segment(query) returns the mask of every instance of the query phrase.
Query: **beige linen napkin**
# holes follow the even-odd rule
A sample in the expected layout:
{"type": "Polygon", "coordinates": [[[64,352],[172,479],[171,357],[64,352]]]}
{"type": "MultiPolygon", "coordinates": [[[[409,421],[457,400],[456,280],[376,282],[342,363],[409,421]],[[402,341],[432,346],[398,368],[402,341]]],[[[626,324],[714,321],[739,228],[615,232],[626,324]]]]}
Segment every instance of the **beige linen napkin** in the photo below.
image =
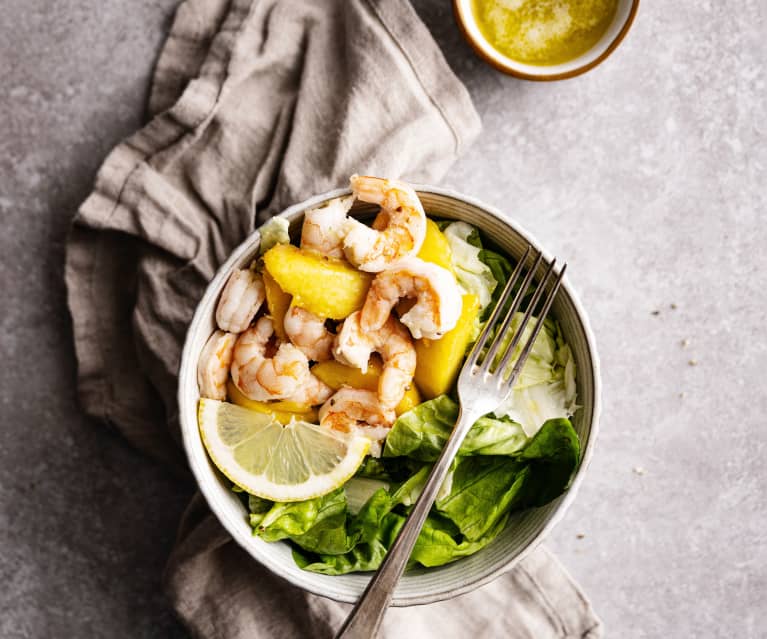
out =
{"type": "MultiPolygon", "coordinates": [[[[80,399],[86,411],[118,428],[132,444],[182,473],[186,470],[179,446],[175,397],[177,371],[185,330],[207,282],[229,253],[268,216],[311,195],[344,185],[353,171],[430,183],[438,181],[464,147],[475,138],[481,126],[468,96],[415,12],[405,0],[188,0],[181,5],[157,65],[150,102],[151,122],[111,152],[98,174],[94,191],[79,210],[68,242],[66,275],[78,363],[80,399]]],[[[300,591],[264,569],[233,543],[197,495],[185,515],[166,572],[167,595],[195,638],[330,637],[350,607],[300,591]]],[[[479,590],[450,602],[389,611],[383,636],[495,637],[599,637],[600,624],[582,593],[555,559],[541,548],[513,571],[479,590]]]]}

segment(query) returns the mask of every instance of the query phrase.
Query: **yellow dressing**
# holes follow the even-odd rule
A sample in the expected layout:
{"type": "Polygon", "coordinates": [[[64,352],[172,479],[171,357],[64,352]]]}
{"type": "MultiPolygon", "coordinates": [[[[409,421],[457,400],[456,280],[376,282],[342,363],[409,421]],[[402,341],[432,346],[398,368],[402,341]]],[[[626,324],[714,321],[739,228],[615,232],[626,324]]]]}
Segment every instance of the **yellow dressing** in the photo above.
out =
{"type": "Polygon", "coordinates": [[[616,13],[617,0],[472,0],[472,8],[480,31],[487,41],[497,50],[510,58],[523,63],[543,66],[564,63],[581,55],[594,46],[608,29],[616,13]]]}

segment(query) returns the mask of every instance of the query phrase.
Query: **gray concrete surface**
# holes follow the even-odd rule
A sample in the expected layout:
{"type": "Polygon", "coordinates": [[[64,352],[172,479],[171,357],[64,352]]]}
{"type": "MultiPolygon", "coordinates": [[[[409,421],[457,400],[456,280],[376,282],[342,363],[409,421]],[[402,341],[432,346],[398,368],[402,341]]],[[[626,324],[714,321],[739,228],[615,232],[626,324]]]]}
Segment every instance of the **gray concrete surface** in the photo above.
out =
{"type": "MultiPolygon", "coordinates": [[[[501,76],[475,58],[457,34],[447,1],[419,0],[415,4],[474,98],[485,127],[482,137],[449,174],[444,183],[501,207],[570,263],[572,277],[591,316],[603,362],[604,410],[597,454],[577,501],[548,542],[587,590],[611,637],[767,637],[764,602],[767,597],[767,519],[765,515],[767,386],[765,382],[767,270],[765,222],[767,7],[761,0],[645,2],[626,44],[600,68],[579,79],[555,84],[530,84],[501,76]]],[[[0,33],[0,323],[0,399],[0,637],[185,637],[159,593],[160,573],[190,489],[79,413],[75,397],[73,356],[62,281],[64,238],[72,214],[90,188],[97,168],[111,146],[141,125],[151,67],[177,0],[3,0],[0,33]]]]}

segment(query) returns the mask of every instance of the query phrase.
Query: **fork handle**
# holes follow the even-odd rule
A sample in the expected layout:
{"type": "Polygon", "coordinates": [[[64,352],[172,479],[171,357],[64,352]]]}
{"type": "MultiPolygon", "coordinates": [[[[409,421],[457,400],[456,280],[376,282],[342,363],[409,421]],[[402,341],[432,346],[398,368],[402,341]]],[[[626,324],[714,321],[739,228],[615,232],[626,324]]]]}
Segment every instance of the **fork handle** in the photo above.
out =
{"type": "Polygon", "coordinates": [[[461,407],[456,424],[429,476],[421,493],[394,542],[357,603],[336,635],[334,639],[370,639],[376,636],[392,598],[394,589],[406,566],[419,534],[447,474],[450,466],[471,426],[481,415],[466,411],[461,407]]]}

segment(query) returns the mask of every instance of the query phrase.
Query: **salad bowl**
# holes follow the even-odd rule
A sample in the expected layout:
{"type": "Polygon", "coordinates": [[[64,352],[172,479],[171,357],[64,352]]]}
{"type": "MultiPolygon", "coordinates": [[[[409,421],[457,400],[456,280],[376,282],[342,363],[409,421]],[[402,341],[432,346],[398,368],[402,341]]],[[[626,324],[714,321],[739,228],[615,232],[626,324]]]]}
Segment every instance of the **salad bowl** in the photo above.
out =
{"type": "MultiPolygon", "coordinates": [[[[394,592],[392,606],[420,605],[450,598],[471,591],[511,569],[538,545],[561,517],[573,500],[593,452],[600,411],[600,382],[598,357],[588,319],[569,281],[566,277],[549,314],[558,321],[565,340],[572,350],[577,372],[576,384],[579,407],[571,421],[581,441],[581,460],[569,490],[543,507],[525,510],[514,515],[499,536],[475,554],[439,567],[413,569],[405,573],[394,592]]],[[[325,575],[302,570],[294,561],[289,544],[285,542],[268,543],[253,534],[245,508],[227,480],[210,461],[198,429],[197,414],[199,395],[196,372],[199,356],[208,338],[215,329],[215,308],[223,287],[233,269],[247,267],[258,254],[261,237],[257,230],[237,248],[212,279],[199,304],[189,327],[179,370],[178,405],[184,446],[190,467],[210,508],[238,544],[268,569],[293,584],[310,592],[344,602],[354,603],[363,592],[372,573],[353,573],[341,575],[325,575]]],[[[529,245],[542,251],[545,259],[537,276],[541,276],[550,256],[530,234],[492,208],[474,199],[443,188],[415,185],[427,215],[443,219],[460,220],[477,227],[494,248],[517,260],[529,245]]],[[[341,189],[311,198],[288,208],[280,215],[288,220],[293,238],[299,233],[304,211],[333,198],[349,194],[349,189],[341,189]]],[[[357,202],[349,214],[362,220],[372,218],[377,207],[357,202]]]]}

